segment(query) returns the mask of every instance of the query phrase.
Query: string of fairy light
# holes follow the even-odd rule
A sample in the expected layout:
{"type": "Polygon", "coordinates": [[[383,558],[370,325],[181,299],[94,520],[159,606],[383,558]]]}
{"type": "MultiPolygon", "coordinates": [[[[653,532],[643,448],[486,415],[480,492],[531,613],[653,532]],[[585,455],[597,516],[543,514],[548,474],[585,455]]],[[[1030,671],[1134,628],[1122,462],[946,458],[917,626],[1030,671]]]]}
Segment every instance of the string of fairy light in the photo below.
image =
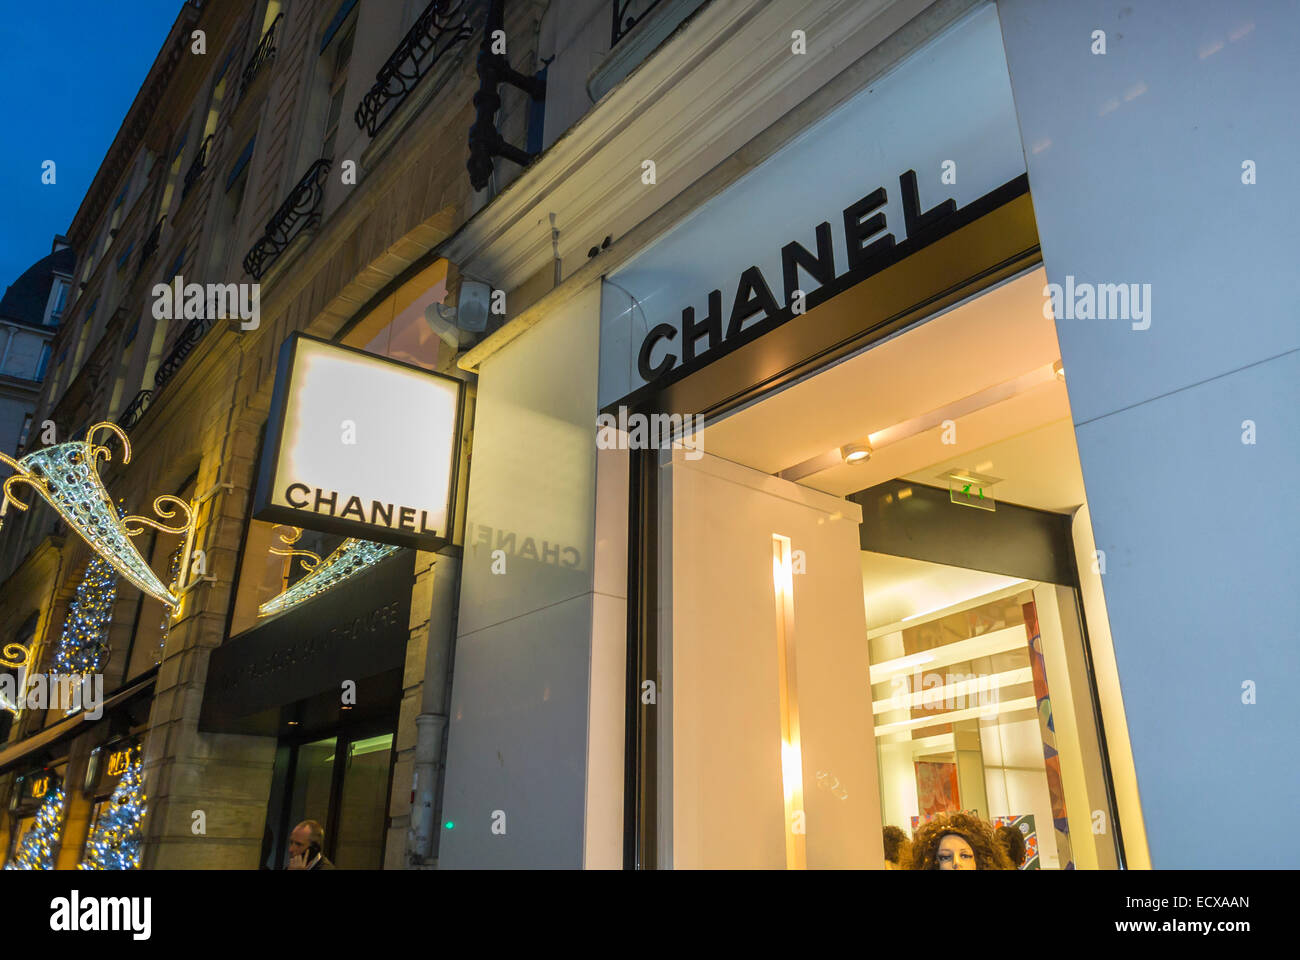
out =
{"type": "Polygon", "coordinates": [[[37,813],[32,827],[24,836],[18,850],[10,862],[5,865],[5,870],[54,870],[54,847],[61,833],[65,793],[60,785],[51,785],[37,813]]]}
{"type": "MultiPolygon", "coordinates": [[[[177,547],[170,557],[169,564],[169,589],[173,594],[177,592],[181,577],[181,567],[183,547],[177,547]]],[[[177,610],[165,605],[161,625],[161,635],[157,652],[157,660],[161,662],[165,645],[177,610]]]]}
{"type": "Polygon", "coordinates": [[[122,870],[139,869],[143,837],[141,826],[146,807],[140,746],[133,746],[127,768],[97,820],[85,847],[84,857],[78,868],[85,870],[122,870]]]}

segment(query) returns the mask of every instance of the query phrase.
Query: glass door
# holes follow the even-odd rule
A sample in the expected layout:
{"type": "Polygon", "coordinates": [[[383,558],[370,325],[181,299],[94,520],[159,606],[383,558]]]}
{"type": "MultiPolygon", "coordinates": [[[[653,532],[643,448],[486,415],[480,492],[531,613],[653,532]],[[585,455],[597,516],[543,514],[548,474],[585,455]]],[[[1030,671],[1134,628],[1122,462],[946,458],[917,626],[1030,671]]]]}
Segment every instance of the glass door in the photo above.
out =
{"type": "Polygon", "coordinates": [[[334,862],[337,867],[352,869],[381,869],[383,865],[383,845],[387,813],[393,734],[386,734],[348,742],[345,765],[342,774],[340,815],[338,823],[334,862]]]}
{"type": "Polygon", "coordinates": [[[340,869],[382,869],[392,766],[393,735],[391,728],[379,733],[372,727],[368,730],[286,745],[279,753],[268,823],[279,823],[278,831],[267,830],[276,851],[271,863],[278,869],[285,867],[287,839],[294,826],[305,820],[316,820],[325,830],[324,855],[340,869]]]}

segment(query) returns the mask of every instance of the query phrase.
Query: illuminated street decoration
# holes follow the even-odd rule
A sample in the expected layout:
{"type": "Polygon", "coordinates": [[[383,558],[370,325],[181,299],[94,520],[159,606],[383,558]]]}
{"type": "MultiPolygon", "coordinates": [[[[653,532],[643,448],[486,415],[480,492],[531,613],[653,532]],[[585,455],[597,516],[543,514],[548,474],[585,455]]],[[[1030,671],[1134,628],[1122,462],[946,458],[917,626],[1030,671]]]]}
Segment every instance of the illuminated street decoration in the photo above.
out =
{"type": "MultiPolygon", "coordinates": [[[[308,575],[281,593],[260,606],[258,612],[259,618],[280,613],[311,599],[340,584],[397,551],[397,546],[349,538],[343,542],[323,561],[318,555],[306,550],[271,548],[270,552],[276,555],[298,557],[308,575]]],[[[301,537],[301,528],[291,527],[291,535],[281,534],[281,541],[291,546],[301,537]]]]}
{"type": "Polygon", "coordinates": [[[31,653],[30,648],[25,645],[15,642],[11,642],[4,645],[0,653],[0,667],[7,668],[15,668],[22,667],[30,661],[31,653]]]}
{"type": "Polygon", "coordinates": [[[94,443],[94,435],[103,429],[113,432],[123,444],[122,463],[130,463],[131,449],[127,435],[115,423],[103,422],[90,426],[83,441],[73,441],[36,450],[17,462],[0,452],[0,459],[16,471],[3,483],[3,502],[25,511],[29,506],[16,498],[12,488],[20,482],[32,486],[86,542],[130,583],[173,608],[179,606],[179,598],[166,588],[129,540],[148,526],[163,532],[185,536],[185,554],[192,544],[195,514],[190,504],[172,495],[161,495],[154,500],[153,509],[158,516],[168,520],[180,514],[183,523],[174,527],[140,515],[120,518],[96,470],[98,459],[112,460],[110,447],[94,443]]]}

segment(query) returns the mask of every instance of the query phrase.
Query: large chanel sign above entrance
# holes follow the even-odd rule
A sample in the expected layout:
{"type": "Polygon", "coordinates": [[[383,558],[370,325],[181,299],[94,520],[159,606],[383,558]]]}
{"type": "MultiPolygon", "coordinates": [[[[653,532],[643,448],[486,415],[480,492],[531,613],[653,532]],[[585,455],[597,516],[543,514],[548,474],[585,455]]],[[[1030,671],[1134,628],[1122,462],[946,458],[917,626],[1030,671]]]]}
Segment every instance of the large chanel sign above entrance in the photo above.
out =
{"type": "Polygon", "coordinates": [[[449,541],[463,404],[463,383],[450,377],[296,333],[282,346],[254,516],[260,519],[336,533],[355,538],[433,550],[449,541]]]}
{"type": "MultiPolygon", "coordinates": [[[[721,359],[763,339],[749,353],[765,355],[755,366],[772,373],[789,359],[770,338],[785,324],[800,325],[799,317],[1024,192],[1025,159],[994,5],[980,7],[811,126],[613,272],[602,288],[598,406],[612,412],[621,403],[635,409],[709,365],[715,378],[721,359]]],[[[700,413],[699,407],[683,407],[675,412],[700,413]]]]}

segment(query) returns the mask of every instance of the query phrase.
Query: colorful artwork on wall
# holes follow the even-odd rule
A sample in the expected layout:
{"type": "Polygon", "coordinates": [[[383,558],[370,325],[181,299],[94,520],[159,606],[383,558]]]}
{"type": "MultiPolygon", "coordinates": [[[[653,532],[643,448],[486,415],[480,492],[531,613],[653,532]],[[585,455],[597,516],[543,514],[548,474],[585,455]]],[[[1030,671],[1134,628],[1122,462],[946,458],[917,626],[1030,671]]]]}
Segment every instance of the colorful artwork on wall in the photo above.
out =
{"type": "Polygon", "coordinates": [[[1025,870],[1036,870],[1041,869],[1035,819],[1031,813],[1027,815],[1011,815],[994,817],[991,822],[995,829],[1001,826],[1009,826],[1020,831],[1025,838],[1026,846],[1025,858],[1018,869],[1025,870]]]}
{"type": "Polygon", "coordinates": [[[1074,869],[1071,853],[1068,818],[1065,803],[1059,757],[1055,743],[1055,728],[1036,607],[1032,601],[1023,605],[1024,616],[1038,717],[1058,855],[1064,870],[1074,869]]]}
{"type": "Polygon", "coordinates": [[[922,815],[930,815],[960,809],[956,763],[948,762],[915,761],[919,806],[922,815]]]}

